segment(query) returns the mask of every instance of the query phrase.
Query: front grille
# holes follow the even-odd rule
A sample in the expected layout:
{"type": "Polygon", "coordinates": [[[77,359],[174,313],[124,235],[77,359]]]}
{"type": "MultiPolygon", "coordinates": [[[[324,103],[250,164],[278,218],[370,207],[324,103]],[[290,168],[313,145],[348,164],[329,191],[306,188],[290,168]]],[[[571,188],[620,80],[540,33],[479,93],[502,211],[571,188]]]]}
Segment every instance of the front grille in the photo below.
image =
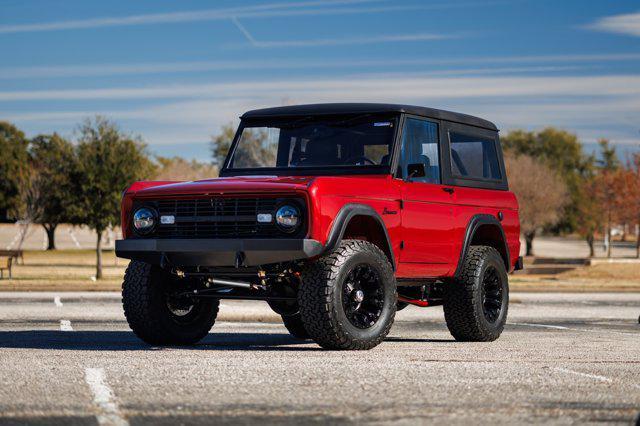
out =
{"type": "Polygon", "coordinates": [[[275,220],[275,210],[281,200],[274,198],[244,198],[208,197],[199,199],[176,199],[158,200],[148,203],[154,206],[160,216],[170,215],[175,217],[175,224],[158,224],[154,233],[149,237],[162,238],[262,238],[287,237],[276,226],[274,220],[270,223],[257,223],[257,213],[271,213],[275,220]]]}

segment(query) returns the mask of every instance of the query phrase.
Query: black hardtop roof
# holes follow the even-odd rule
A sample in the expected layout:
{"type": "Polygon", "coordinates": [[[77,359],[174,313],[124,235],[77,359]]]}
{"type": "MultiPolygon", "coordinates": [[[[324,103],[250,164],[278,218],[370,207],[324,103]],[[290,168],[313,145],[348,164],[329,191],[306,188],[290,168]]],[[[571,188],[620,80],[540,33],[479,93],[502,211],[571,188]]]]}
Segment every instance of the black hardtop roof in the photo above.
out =
{"type": "Polygon", "coordinates": [[[252,110],[244,113],[240,118],[244,119],[251,118],[266,118],[309,115],[331,115],[373,113],[406,113],[436,119],[459,123],[483,128],[491,130],[497,130],[497,127],[492,122],[470,115],[425,107],[409,105],[395,104],[371,103],[322,103],[320,104],[311,104],[284,106],[252,110]]]}

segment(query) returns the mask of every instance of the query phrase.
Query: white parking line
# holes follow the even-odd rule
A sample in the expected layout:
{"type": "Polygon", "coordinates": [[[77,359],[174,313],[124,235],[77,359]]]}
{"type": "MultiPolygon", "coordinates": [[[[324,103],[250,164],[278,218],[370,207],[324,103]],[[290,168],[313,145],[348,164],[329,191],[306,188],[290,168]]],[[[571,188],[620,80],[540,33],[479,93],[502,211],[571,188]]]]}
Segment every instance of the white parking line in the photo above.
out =
{"type": "Polygon", "coordinates": [[[128,421],[123,417],[115,400],[113,392],[106,382],[103,368],[85,368],[85,380],[90,388],[93,395],[93,401],[99,411],[96,415],[97,420],[100,425],[111,426],[129,426],[128,421]]]}
{"type": "Polygon", "coordinates": [[[596,329],[586,329],[574,328],[562,326],[558,326],[542,324],[530,323],[520,323],[510,322],[509,325],[518,325],[523,326],[544,328],[553,329],[572,331],[586,332],[597,333],[607,333],[623,335],[629,335],[636,336],[640,335],[640,333],[636,333],[624,332],[612,330],[604,329],[600,330],[596,329]]]}
{"type": "Polygon", "coordinates": [[[73,331],[73,329],[69,320],[60,320],[60,330],[63,331],[73,331]]]}
{"type": "Polygon", "coordinates": [[[592,374],[584,373],[567,369],[559,367],[555,367],[554,370],[566,373],[571,374],[577,375],[593,379],[605,382],[612,382],[613,380],[607,377],[592,374]]]}
{"type": "Polygon", "coordinates": [[[60,296],[55,296],[54,299],[54,303],[56,306],[57,307],[62,307],[63,305],[61,301],[61,300],[60,296]]]}
{"type": "Polygon", "coordinates": [[[546,328],[552,329],[571,330],[567,327],[561,326],[546,325],[544,324],[526,323],[508,323],[511,325],[517,325],[533,327],[546,328]]]}

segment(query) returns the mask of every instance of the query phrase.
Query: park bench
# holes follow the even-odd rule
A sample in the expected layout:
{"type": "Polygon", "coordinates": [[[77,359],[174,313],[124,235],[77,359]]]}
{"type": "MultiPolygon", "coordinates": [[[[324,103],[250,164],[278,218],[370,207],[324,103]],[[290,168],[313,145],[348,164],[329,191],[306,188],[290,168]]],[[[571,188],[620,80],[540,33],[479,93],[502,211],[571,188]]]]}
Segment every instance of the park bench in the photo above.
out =
{"type": "Polygon", "coordinates": [[[0,257],[8,257],[12,258],[16,260],[16,264],[20,263],[24,265],[24,250],[18,249],[20,250],[0,250],[0,257]]]}
{"type": "Polygon", "coordinates": [[[8,275],[10,280],[12,277],[12,263],[13,257],[0,257],[0,279],[4,279],[4,270],[8,271],[8,275]]]}

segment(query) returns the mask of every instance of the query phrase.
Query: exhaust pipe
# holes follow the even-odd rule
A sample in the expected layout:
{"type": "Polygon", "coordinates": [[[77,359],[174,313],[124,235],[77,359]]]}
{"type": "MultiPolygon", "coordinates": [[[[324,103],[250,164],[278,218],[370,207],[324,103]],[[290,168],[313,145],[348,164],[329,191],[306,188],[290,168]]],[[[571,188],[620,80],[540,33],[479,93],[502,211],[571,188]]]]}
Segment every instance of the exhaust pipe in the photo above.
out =
{"type": "Polygon", "coordinates": [[[262,289],[262,290],[266,289],[265,286],[238,281],[234,281],[218,279],[214,278],[208,278],[207,280],[209,283],[226,286],[233,287],[249,289],[262,289]]]}
{"type": "Polygon", "coordinates": [[[207,281],[210,283],[215,284],[228,286],[241,288],[245,288],[249,289],[253,287],[254,286],[250,283],[238,281],[232,281],[213,278],[209,278],[207,281]]]}

